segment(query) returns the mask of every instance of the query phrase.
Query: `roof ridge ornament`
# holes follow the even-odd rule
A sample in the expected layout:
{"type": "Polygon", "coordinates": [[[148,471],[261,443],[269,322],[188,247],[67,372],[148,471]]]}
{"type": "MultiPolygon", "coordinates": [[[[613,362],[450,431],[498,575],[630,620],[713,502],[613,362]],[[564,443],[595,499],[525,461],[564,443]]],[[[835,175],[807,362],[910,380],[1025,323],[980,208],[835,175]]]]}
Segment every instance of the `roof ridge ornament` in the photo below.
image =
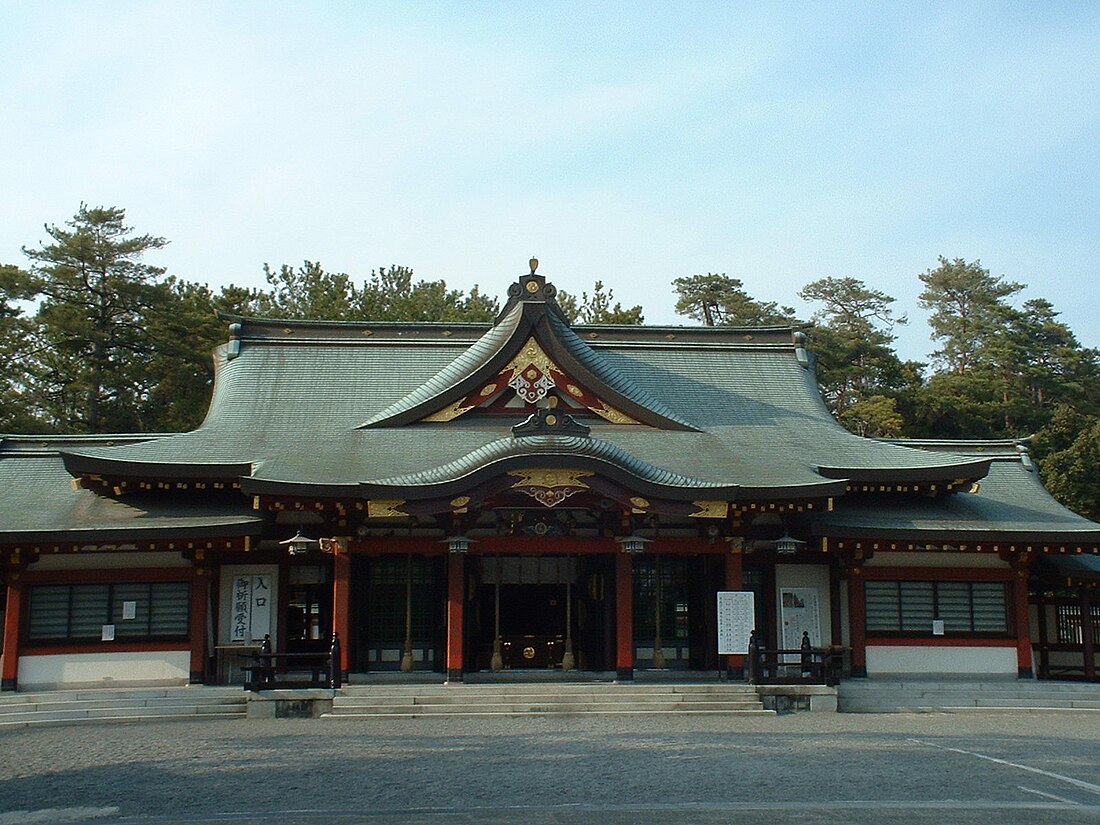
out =
{"type": "Polygon", "coordinates": [[[536,273],[540,262],[533,256],[529,261],[530,273],[522,276],[507,289],[508,299],[504,308],[498,317],[498,323],[517,302],[535,302],[556,304],[555,298],[558,289],[552,284],[547,282],[545,277],[536,273]]]}
{"type": "Polygon", "coordinates": [[[590,438],[590,427],[576,420],[572,415],[557,411],[556,404],[549,408],[543,409],[537,409],[524,421],[512,427],[512,433],[514,438],[551,435],[574,436],[585,438],[590,438]]]}

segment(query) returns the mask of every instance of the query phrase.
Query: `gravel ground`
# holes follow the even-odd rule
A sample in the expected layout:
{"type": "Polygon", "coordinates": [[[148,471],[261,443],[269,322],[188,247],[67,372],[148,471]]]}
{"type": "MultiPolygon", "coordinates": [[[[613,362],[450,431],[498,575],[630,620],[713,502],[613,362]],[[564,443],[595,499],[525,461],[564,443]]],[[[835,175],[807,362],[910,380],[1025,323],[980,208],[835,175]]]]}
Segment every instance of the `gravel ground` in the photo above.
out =
{"type": "Polygon", "coordinates": [[[622,717],[348,720],[232,720],[61,727],[0,732],[0,825],[40,822],[364,822],[609,822],[990,822],[1100,822],[1100,713],[857,715],[819,713],[760,718],[715,717],[622,717]]]}

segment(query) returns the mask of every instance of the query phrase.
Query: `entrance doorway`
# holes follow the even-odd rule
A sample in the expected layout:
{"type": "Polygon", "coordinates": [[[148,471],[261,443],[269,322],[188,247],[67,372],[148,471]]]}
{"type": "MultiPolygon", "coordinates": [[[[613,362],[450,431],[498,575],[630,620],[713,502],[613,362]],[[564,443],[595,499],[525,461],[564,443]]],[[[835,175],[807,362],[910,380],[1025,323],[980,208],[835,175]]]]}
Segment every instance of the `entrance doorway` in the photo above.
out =
{"type": "Polygon", "coordinates": [[[489,670],[492,666],[494,639],[500,638],[501,667],[505,669],[561,669],[567,648],[571,645],[574,652],[574,665],[580,669],[594,669],[603,665],[603,645],[605,617],[602,579],[589,589],[589,583],[601,566],[597,560],[566,556],[487,556],[479,558],[471,573],[474,585],[469,628],[474,670],[489,670]]]}

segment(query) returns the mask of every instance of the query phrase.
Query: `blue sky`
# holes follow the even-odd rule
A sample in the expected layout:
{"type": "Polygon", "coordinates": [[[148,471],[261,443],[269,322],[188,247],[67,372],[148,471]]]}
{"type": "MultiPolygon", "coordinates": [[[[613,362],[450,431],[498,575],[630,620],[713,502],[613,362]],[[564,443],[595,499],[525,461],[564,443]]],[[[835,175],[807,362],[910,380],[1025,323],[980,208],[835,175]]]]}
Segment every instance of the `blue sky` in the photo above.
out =
{"type": "Polygon", "coordinates": [[[262,284],[262,265],[314,260],[362,279],[381,264],[404,263],[423,276],[500,295],[533,253],[557,286],[579,293],[600,278],[627,304],[641,303],[651,323],[678,323],[670,283],[677,276],[710,271],[741,278],[749,294],[812,313],[796,291],[820,276],[852,276],[893,295],[912,321],[897,342],[902,356],[923,359],[933,348],[917,302],[918,276],[941,256],[978,259],[996,274],[1030,285],[1024,297],[1050,298],[1085,345],[1100,346],[1095,320],[1100,296],[1100,3],[803,4],[717,3],[387,3],[0,2],[0,158],[0,262],[24,263],[20,248],[43,240],[42,225],[66,221],[82,202],[125,207],[132,226],[172,241],[151,259],[183,278],[210,283],[262,284]]]}

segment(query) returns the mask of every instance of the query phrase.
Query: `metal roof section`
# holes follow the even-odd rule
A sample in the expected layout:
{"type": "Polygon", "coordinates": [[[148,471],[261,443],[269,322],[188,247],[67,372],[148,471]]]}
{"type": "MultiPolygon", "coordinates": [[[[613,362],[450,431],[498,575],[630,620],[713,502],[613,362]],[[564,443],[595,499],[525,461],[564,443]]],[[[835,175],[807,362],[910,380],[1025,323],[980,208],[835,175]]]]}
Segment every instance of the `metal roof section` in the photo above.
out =
{"type": "MultiPolygon", "coordinates": [[[[950,536],[953,543],[965,541],[1010,541],[1061,544],[1100,544],[1100,525],[1074,513],[1056,501],[1043,486],[1026,453],[1016,441],[968,441],[956,443],[960,451],[991,456],[989,473],[969,490],[938,498],[912,496],[846,497],[838,501],[835,511],[812,516],[812,531],[815,535],[851,538],[883,538],[927,541],[950,536]]],[[[927,442],[911,441],[913,445],[928,443],[931,451],[946,449],[952,444],[944,441],[927,442]]]]}
{"type": "Polygon", "coordinates": [[[422,420],[452,420],[476,407],[478,396],[499,392],[504,382],[519,394],[531,391],[525,398],[532,403],[544,397],[548,389],[568,377],[568,391],[582,398],[586,391],[601,402],[593,411],[617,423],[647,424],[658,429],[691,430],[699,429],[635,385],[629,378],[610,365],[572,330],[555,302],[556,288],[534,272],[538,262],[532,259],[532,272],[509,286],[509,300],[491,329],[465,352],[411,393],[363,422],[363,428],[404,426],[422,420]],[[530,368],[532,381],[543,382],[529,389],[522,373],[530,368]],[[561,372],[561,380],[552,373],[561,372]]]}
{"type": "MultiPolygon", "coordinates": [[[[0,543],[75,543],[167,538],[189,539],[259,535],[265,520],[248,512],[245,502],[196,502],[147,496],[118,499],[103,496],[75,485],[56,449],[46,448],[74,442],[71,437],[4,439],[0,455],[0,543]]],[[[79,442],[130,440],[127,436],[77,438],[79,442]]]]}

